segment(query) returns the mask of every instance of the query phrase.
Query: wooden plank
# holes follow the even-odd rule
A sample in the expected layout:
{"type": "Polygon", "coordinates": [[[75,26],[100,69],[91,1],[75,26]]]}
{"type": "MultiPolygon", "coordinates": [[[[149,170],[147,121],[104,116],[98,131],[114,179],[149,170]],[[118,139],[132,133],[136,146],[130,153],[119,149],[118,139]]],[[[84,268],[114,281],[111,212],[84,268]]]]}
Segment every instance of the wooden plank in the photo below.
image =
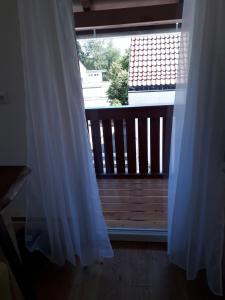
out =
{"type": "Polygon", "coordinates": [[[100,179],[99,178],[98,183],[103,183],[111,185],[114,184],[121,184],[123,186],[124,183],[131,184],[133,185],[134,183],[137,184],[145,185],[148,184],[153,185],[157,185],[161,184],[166,185],[168,184],[168,180],[166,179],[149,179],[145,178],[137,179],[118,179],[114,178],[116,179],[100,179]]]}
{"type": "Polygon", "coordinates": [[[166,221],[167,219],[166,215],[167,211],[167,208],[161,209],[148,209],[148,211],[138,210],[137,211],[133,210],[123,210],[125,209],[120,210],[120,208],[116,209],[102,207],[104,208],[104,216],[106,219],[117,220],[126,220],[139,219],[148,221],[152,220],[159,221],[166,221]]]}
{"type": "Polygon", "coordinates": [[[146,221],[128,220],[108,220],[106,217],[106,224],[107,224],[109,228],[131,228],[150,229],[166,229],[167,227],[167,221],[165,220],[152,220],[150,219],[146,221]]]}
{"type": "Polygon", "coordinates": [[[128,167],[128,173],[136,173],[136,149],[135,130],[135,120],[134,118],[132,119],[126,119],[126,133],[127,149],[128,167]]]}
{"type": "Polygon", "coordinates": [[[163,120],[163,173],[167,176],[169,175],[169,171],[170,153],[171,140],[172,124],[172,117],[164,117],[163,120]]]}
{"type": "Polygon", "coordinates": [[[116,179],[102,179],[98,180],[100,197],[103,209],[103,212],[108,226],[113,227],[143,228],[162,228],[166,229],[167,219],[167,192],[168,180],[155,179],[150,180],[144,179],[129,179],[131,180],[124,179],[120,180],[116,179]],[[163,223],[162,227],[158,226],[159,222],[163,223]],[[107,221],[112,221],[111,223],[107,221]]]}
{"type": "MultiPolygon", "coordinates": [[[[68,262],[62,267],[58,268],[48,260],[44,260],[43,266],[37,270],[37,266],[31,264],[32,275],[35,275],[35,289],[39,299],[52,299],[56,300],[61,299],[98,300],[165,300],[196,300],[202,299],[209,300],[224,299],[213,295],[207,285],[207,279],[204,271],[199,273],[196,281],[186,281],[186,273],[180,268],[173,265],[168,258],[166,243],[140,241],[141,239],[135,242],[123,241],[112,241],[112,245],[114,250],[114,257],[110,259],[104,259],[104,263],[94,263],[86,268],[78,261],[74,269],[68,262]]],[[[118,221],[105,220],[110,227],[122,227],[151,228],[166,229],[166,222],[158,221],[128,221],[124,220],[118,221]]],[[[31,257],[31,263],[36,262],[36,257],[34,252],[31,257]]],[[[112,233],[111,238],[115,239],[112,233]]]]}
{"type": "Polygon", "coordinates": [[[86,117],[89,120],[112,120],[131,119],[138,118],[143,117],[141,118],[154,117],[169,117],[173,112],[173,105],[164,105],[162,106],[156,106],[134,107],[116,107],[89,109],[85,109],[86,117]]]}
{"type": "Polygon", "coordinates": [[[75,12],[74,14],[76,29],[84,29],[100,27],[103,28],[113,26],[121,27],[126,25],[135,24],[141,25],[162,24],[176,24],[177,22],[181,22],[182,16],[182,4],[160,4],[162,5],[131,7],[114,9],[89,11],[81,12],[75,12]]]}
{"type": "Polygon", "coordinates": [[[113,154],[112,135],[112,131],[111,120],[103,120],[102,122],[103,128],[104,146],[105,154],[106,172],[109,173],[114,173],[114,163],[113,154]]]}
{"type": "Polygon", "coordinates": [[[102,203],[112,203],[125,204],[129,205],[130,204],[137,204],[135,205],[142,204],[147,204],[152,203],[156,204],[158,203],[167,204],[168,198],[167,196],[157,196],[141,197],[126,196],[122,197],[118,196],[112,197],[101,195],[101,199],[102,203]]]}
{"type": "Polygon", "coordinates": [[[141,174],[144,174],[148,173],[148,153],[147,134],[147,118],[139,118],[138,121],[138,135],[139,153],[139,170],[141,174]]]}
{"type": "Polygon", "coordinates": [[[123,121],[122,119],[120,120],[114,120],[115,139],[116,155],[117,173],[122,174],[120,173],[125,173],[125,167],[124,148],[124,138],[123,125],[123,121]]]}
{"type": "Polygon", "coordinates": [[[100,191],[106,191],[110,192],[112,190],[117,193],[125,193],[130,191],[134,191],[134,195],[139,195],[139,194],[148,196],[150,192],[152,194],[157,194],[157,195],[163,191],[163,192],[167,191],[167,187],[162,185],[156,186],[143,187],[139,185],[132,185],[134,186],[129,185],[121,187],[117,185],[112,185],[111,187],[102,185],[100,185],[99,188],[100,191]]]}
{"type": "Polygon", "coordinates": [[[118,212],[127,211],[146,212],[152,211],[159,212],[166,212],[167,210],[167,205],[159,203],[153,203],[145,204],[147,203],[142,204],[138,204],[134,203],[134,204],[127,205],[127,203],[102,203],[103,209],[103,211],[120,211],[118,212]]]}
{"type": "MultiPolygon", "coordinates": [[[[159,157],[153,147],[151,153],[152,157],[156,157],[152,160],[153,170],[155,172],[148,173],[146,159],[147,161],[147,156],[146,152],[147,148],[146,130],[146,118],[149,117],[153,120],[157,118],[159,123],[159,117],[167,118],[168,120],[172,120],[173,108],[172,104],[165,106],[134,107],[101,108],[95,109],[86,109],[86,118],[92,122],[94,121],[99,122],[99,120],[106,124],[105,136],[111,135],[109,125],[110,120],[114,120],[115,124],[120,124],[118,128],[122,128],[121,123],[123,119],[127,120],[126,131],[127,129],[127,137],[128,165],[128,173],[125,173],[124,166],[124,149],[118,150],[119,148],[124,147],[124,143],[118,142],[118,138],[121,142],[124,138],[122,129],[117,130],[114,135],[117,135],[117,156],[121,162],[121,166],[119,166],[119,172],[116,174],[113,173],[114,168],[113,167],[112,147],[110,138],[105,140],[109,142],[106,148],[108,147],[106,163],[107,171],[105,175],[101,172],[96,172],[97,178],[116,178],[114,177],[123,178],[161,178],[168,177],[168,172],[159,173],[159,157]],[[135,166],[136,162],[135,131],[134,119],[136,118],[140,119],[139,126],[140,139],[139,141],[141,154],[140,157],[141,170],[140,174],[135,173],[137,166],[135,166]],[[141,125],[142,119],[145,120],[143,126],[141,125]]],[[[167,134],[163,144],[166,148],[163,150],[164,160],[164,166],[166,171],[168,171],[168,164],[169,150],[168,152],[170,140],[169,138],[170,134],[167,134]]],[[[160,124],[154,125],[152,122],[153,134],[151,138],[151,142],[158,138],[153,128],[160,124]]],[[[95,160],[98,152],[99,153],[98,149],[95,149],[95,160]]],[[[101,160],[98,156],[98,161],[102,161],[101,160]]]]}
{"type": "Polygon", "coordinates": [[[150,182],[148,186],[142,187],[144,186],[138,183],[136,185],[134,182],[132,186],[132,184],[128,184],[124,183],[122,188],[121,186],[117,184],[113,184],[110,186],[106,185],[108,184],[101,183],[99,185],[99,189],[105,189],[103,190],[112,189],[128,189],[145,190],[167,190],[167,185],[158,184],[154,185],[153,186],[150,182]]]}
{"type": "Polygon", "coordinates": [[[101,142],[100,129],[100,125],[98,120],[91,120],[91,124],[92,138],[93,145],[94,161],[96,174],[100,174],[103,173],[103,168],[102,153],[101,142]]]}
{"type": "Polygon", "coordinates": [[[100,189],[125,189],[129,188],[136,189],[167,189],[168,187],[168,180],[164,179],[98,179],[99,190],[100,189]]]}
{"type": "Polygon", "coordinates": [[[154,175],[154,174],[158,174],[160,170],[159,171],[160,166],[159,155],[160,136],[159,138],[160,130],[160,119],[158,118],[151,118],[150,121],[150,129],[151,147],[151,174],[154,175]]]}
{"type": "Polygon", "coordinates": [[[165,221],[165,211],[157,213],[155,211],[151,212],[147,212],[121,211],[123,212],[115,211],[117,212],[111,211],[105,211],[104,213],[104,217],[109,220],[136,220],[149,221],[149,219],[157,221],[162,220],[160,221],[165,221]]]}
{"type": "Polygon", "coordinates": [[[142,173],[134,174],[125,173],[119,174],[109,174],[105,173],[107,174],[96,174],[98,179],[108,178],[109,179],[115,179],[113,178],[122,179],[134,179],[136,178],[141,179],[139,178],[147,179],[145,178],[154,179],[163,179],[168,177],[162,173],[160,174],[154,174],[146,173],[140,174],[142,173]]]}
{"type": "Polygon", "coordinates": [[[111,190],[109,189],[100,189],[99,192],[101,196],[109,196],[107,197],[121,196],[119,197],[126,196],[133,197],[138,196],[142,196],[142,197],[151,195],[152,196],[167,196],[167,189],[144,189],[136,190],[135,188],[125,189],[118,189],[112,188],[111,190]]]}
{"type": "MultiPolygon", "coordinates": [[[[126,8],[133,7],[136,3],[131,0],[119,0],[121,1],[115,0],[108,1],[94,0],[89,0],[91,3],[91,10],[94,11],[103,10],[120,9],[126,7],[126,8]]],[[[175,4],[181,1],[177,0],[150,0],[152,1],[146,0],[140,0],[136,6],[141,7],[143,7],[155,5],[158,5],[175,4]]],[[[77,3],[73,6],[73,11],[76,12],[81,11],[82,7],[81,6],[78,2],[82,1],[80,0],[77,1],[72,1],[77,3]]]]}
{"type": "MultiPolygon", "coordinates": [[[[134,180],[136,179],[131,179],[130,178],[131,182],[130,184],[127,179],[121,179],[122,183],[116,182],[112,182],[116,179],[98,179],[99,181],[99,188],[102,189],[133,189],[137,190],[162,189],[167,189],[168,184],[167,183],[157,183],[159,182],[153,183],[151,181],[161,180],[159,179],[147,179],[150,181],[143,184],[137,181],[134,180]],[[101,180],[109,180],[110,182],[109,184],[104,182],[101,182],[101,180]]],[[[143,179],[138,179],[141,180],[143,179]]]]}

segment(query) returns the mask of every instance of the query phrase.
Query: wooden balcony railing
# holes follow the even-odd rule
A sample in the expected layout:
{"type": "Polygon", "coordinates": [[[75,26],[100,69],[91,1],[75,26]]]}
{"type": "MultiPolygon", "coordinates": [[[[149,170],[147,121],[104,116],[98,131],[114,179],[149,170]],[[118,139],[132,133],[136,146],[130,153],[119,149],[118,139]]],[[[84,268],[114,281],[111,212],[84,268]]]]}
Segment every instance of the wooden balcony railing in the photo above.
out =
{"type": "Polygon", "coordinates": [[[153,178],[168,177],[169,167],[170,148],[173,108],[172,104],[163,106],[128,107],[130,106],[89,109],[86,109],[86,116],[90,140],[92,146],[94,162],[97,178],[107,177],[134,177],[151,177],[153,178]]]}

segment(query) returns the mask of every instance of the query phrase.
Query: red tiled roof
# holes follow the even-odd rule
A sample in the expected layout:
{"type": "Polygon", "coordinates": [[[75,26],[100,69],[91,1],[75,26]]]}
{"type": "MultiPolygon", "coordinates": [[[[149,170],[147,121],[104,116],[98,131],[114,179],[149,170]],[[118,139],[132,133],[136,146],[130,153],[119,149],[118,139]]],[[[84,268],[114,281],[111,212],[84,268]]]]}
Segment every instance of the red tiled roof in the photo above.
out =
{"type": "Polygon", "coordinates": [[[176,32],[176,33],[153,34],[147,36],[135,37],[131,39],[130,55],[129,68],[129,90],[146,90],[171,89],[175,89],[177,67],[178,63],[178,58],[180,39],[180,33],[176,32]]]}

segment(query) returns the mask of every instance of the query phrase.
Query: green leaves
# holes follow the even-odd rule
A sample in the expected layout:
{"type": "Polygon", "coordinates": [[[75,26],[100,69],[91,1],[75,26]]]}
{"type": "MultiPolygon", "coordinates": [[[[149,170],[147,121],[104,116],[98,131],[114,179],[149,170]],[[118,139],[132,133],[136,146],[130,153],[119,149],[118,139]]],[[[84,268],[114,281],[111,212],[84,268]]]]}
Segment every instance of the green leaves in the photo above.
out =
{"type": "Polygon", "coordinates": [[[107,41],[103,39],[91,39],[81,43],[77,40],[77,49],[80,60],[88,70],[105,70],[105,73],[103,73],[103,80],[110,81],[110,85],[107,94],[111,105],[128,105],[128,78],[129,56],[129,50],[128,48],[124,55],[121,55],[120,50],[114,47],[111,40],[107,41]]]}
{"type": "Polygon", "coordinates": [[[78,41],[77,40],[78,47],[77,47],[80,60],[88,70],[106,70],[107,77],[108,79],[108,73],[111,66],[113,62],[118,60],[121,56],[120,51],[119,49],[113,47],[112,42],[113,41],[107,41],[99,39],[95,39],[91,40],[88,40],[82,44],[78,41]]]}
{"type": "Polygon", "coordinates": [[[116,103],[119,101],[121,104],[124,105],[128,104],[128,73],[127,71],[122,69],[120,65],[120,68],[119,69],[117,64],[117,66],[112,65],[112,69],[111,70],[112,72],[116,70],[117,68],[118,72],[117,73],[113,73],[113,75],[110,71],[110,81],[111,83],[107,92],[108,97],[111,104],[116,103]],[[119,100],[118,101],[114,101],[117,100],[119,100]]]}
{"type": "Polygon", "coordinates": [[[112,65],[109,71],[109,78],[111,83],[107,92],[108,97],[111,104],[112,105],[118,105],[119,102],[122,105],[127,105],[128,103],[128,75],[129,57],[129,53],[128,51],[117,61],[112,63],[112,65]]]}

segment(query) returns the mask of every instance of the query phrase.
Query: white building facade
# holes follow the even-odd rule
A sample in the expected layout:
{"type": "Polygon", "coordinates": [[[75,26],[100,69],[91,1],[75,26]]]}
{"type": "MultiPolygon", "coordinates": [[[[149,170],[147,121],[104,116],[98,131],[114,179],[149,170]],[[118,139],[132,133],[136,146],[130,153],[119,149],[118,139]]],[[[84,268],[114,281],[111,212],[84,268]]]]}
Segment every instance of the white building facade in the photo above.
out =
{"type": "Polygon", "coordinates": [[[107,92],[110,83],[107,81],[103,81],[103,74],[104,70],[87,70],[84,65],[80,62],[80,68],[81,78],[83,93],[85,108],[103,107],[108,106],[110,105],[108,101],[107,92]]]}

